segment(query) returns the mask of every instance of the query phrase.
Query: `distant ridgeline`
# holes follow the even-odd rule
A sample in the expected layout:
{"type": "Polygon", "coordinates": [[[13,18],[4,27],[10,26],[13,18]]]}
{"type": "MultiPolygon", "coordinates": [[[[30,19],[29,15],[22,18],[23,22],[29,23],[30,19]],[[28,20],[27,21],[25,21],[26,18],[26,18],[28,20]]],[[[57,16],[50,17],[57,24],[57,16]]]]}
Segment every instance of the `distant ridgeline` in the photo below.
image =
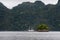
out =
{"type": "Polygon", "coordinates": [[[33,29],[34,29],[36,25],[41,24],[45,24],[49,25],[50,30],[53,31],[60,31],[60,0],[59,0],[57,4],[55,5],[50,4],[46,5],[42,2],[40,1],[35,1],[34,3],[28,2],[23,2],[23,3],[18,5],[18,6],[13,7],[13,9],[9,9],[6,7],[1,3],[0,4],[0,31],[26,31],[30,28],[29,27],[33,29]]]}

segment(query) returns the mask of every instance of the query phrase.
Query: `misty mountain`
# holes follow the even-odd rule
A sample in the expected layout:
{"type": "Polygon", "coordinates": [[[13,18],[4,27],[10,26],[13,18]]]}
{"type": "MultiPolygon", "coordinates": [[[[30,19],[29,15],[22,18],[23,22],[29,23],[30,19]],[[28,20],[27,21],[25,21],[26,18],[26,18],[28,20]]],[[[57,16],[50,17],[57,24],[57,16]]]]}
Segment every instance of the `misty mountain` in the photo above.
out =
{"type": "Polygon", "coordinates": [[[8,25],[8,21],[9,9],[6,7],[1,3],[0,4],[0,29],[1,31],[6,29],[7,25],[8,25]]]}
{"type": "Polygon", "coordinates": [[[60,0],[59,0],[57,4],[55,5],[50,4],[46,5],[42,2],[40,1],[35,1],[34,3],[28,2],[23,2],[23,3],[18,5],[14,7],[12,8],[14,9],[9,9],[6,7],[1,3],[0,4],[0,30],[3,31],[1,30],[10,31],[17,31],[28,30],[29,28],[30,27],[34,29],[36,25],[41,24],[46,24],[52,29],[49,29],[55,31],[56,29],[56,31],[60,30],[60,10],[59,12],[60,8],[60,0]]]}

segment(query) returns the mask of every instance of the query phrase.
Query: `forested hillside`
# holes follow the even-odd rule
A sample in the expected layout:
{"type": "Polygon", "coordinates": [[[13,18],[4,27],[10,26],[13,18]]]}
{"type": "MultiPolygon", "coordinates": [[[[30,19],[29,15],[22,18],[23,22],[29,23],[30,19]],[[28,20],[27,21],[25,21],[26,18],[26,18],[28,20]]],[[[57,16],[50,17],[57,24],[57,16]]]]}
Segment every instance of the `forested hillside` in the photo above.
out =
{"type": "Polygon", "coordinates": [[[28,2],[24,2],[21,4],[20,4],[16,6],[12,8],[14,9],[9,9],[6,7],[1,3],[0,4],[0,31],[24,31],[29,29],[30,26],[33,30],[34,29],[36,25],[41,24],[47,24],[49,26],[50,30],[55,31],[60,31],[60,0],[59,0],[57,4],[55,5],[50,4],[46,5],[42,2],[40,1],[35,1],[34,3],[28,2]]]}

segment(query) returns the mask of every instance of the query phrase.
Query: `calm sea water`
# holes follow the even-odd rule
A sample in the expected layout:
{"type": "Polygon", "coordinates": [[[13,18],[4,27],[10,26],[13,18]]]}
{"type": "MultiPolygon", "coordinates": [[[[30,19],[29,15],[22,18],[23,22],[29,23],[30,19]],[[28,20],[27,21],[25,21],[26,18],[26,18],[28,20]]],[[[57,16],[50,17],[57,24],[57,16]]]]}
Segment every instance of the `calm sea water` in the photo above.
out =
{"type": "Polygon", "coordinates": [[[0,40],[60,40],[60,32],[0,32],[0,40]]]}

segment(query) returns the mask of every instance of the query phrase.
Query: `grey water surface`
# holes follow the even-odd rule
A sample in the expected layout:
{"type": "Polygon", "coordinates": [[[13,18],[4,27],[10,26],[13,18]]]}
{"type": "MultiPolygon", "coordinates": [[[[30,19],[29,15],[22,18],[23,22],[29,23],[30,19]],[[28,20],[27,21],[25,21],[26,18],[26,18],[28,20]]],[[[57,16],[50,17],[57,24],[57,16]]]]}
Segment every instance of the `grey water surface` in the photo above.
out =
{"type": "Polygon", "coordinates": [[[0,40],[60,40],[60,32],[0,32],[0,40]]]}

